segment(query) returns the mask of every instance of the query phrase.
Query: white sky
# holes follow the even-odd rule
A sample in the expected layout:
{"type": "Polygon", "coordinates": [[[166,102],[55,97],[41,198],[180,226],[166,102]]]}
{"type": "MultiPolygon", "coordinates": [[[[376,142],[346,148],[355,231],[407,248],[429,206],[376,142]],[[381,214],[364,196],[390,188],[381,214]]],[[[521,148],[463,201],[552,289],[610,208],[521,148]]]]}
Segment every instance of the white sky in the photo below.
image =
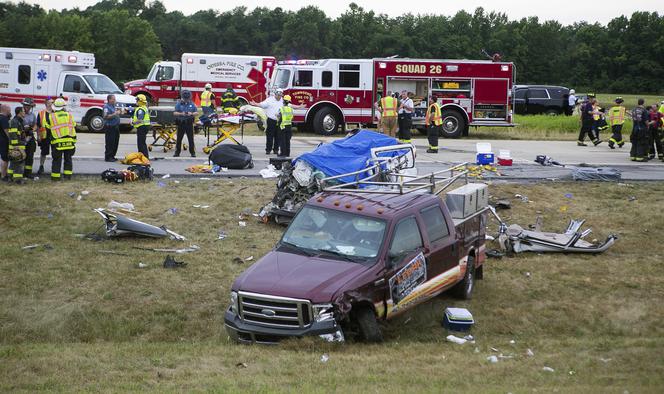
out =
{"type": "MultiPolygon", "coordinates": [[[[538,16],[540,20],[556,20],[566,25],[579,21],[598,22],[605,24],[615,17],[621,15],[630,15],[635,11],[655,11],[664,15],[664,0],[626,0],[577,1],[549,0],[545,1],[523,0],[480,1],[454,1],[446,0],[430,1],[422,0],[415,3],[404,0],[356,0],[355,2],[366,10],[372,10],[376,13],[384,13],[394,17],[409,12],[415,14],[431,13],[449,15],[455,14],[461,8],[471,13],[479,6],[484,7],[485,11],[498,11],[506,13],[511,20],[529,16],[538,16]],[[432,4],[438,4],[433,12],[432,4]]],[[[273,8],[280,6],[285,9],[296,10],[309,5],[316,5],[330,17],[334,18],[347,10],[351,1],[325,0],[291,0],[285,1],[263,0],[197,0],[193,1],[173,0],[162,0],[168,11],[179,10],[186,14],[190,14],[202,9],[213,9],[224,11],[240,6],[245,6],[250,10],[258,6],[273,8]]],[[[38,4],[47,9],[57,9],[78,7],[83,9],[97,2],[96,0],[27,0],[28,3],[38,4]]]]}

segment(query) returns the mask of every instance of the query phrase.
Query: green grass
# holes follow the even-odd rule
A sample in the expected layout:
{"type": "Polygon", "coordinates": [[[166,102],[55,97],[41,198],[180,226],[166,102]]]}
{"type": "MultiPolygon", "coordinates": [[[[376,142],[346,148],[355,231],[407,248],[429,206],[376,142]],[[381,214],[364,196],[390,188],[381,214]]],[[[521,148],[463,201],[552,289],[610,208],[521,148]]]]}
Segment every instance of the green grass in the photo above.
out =
{"type": "Polygon", "coordinates": [[[513,198],[513,210],[501,212],[508,221],[526,226],[542,214],[545,230],[561,231],[570,217],[587,219],[598,240],[617,232],[621,240],[603,255],[528,254],[486,262],[485,279],[477,284],[474,300],[464,303],[444,295],[418,307],[384,326],[386,343],[374,346],[352,342],[330,345],[311,339],[289,341],[278,347],[242,346],[229,342],[221,324],[233,278],[250,265],[233,263],[234,257],[257,259],[270,249],[284,229],[249,218],[247,227],[238,227],[238,216],[245,207],[257,211],[273,194],[274,182],[236,179],[228,180],[168,179],[163,189],[154,183],[113,186],[90,179],[58,184],[40,182],[21,187],[0,186],[0,277],[0,391],[33,392],[37,390],[84,391],[380,392],[528,392],[659,392],[664,382],[664,289],[661,285],[664,267],[659,237],[664,231],[664,222],[659,210],[664,183],[626,185],[589,183],[493,185],[490,192],[496,199],[525,193],[532,202],[527,204],[513,198]],[[167,226],[189,238],[186,242],[133,238],[92,242],[73,235],[95,231],[102,221],[91,209],[104,206],[112,199],[136,204],[136,219],[167,226]],[[445,306],[466,306],[474,313],[476,344],[456,345],[447,342],[440,321],[445,306]],[[133,247],[174,247],[199,244],[201,251],[175,256],[189,264],[184,270],[164,270],[160,265],[166,254],[138,250],[133,247]],[[23,245],[48,242],[54,249],[20,250],[23,245]],[[500,353],[515,357],[490,365],[486,356],[500,353]],[[91,191],[80,201],[68,196],[68,192],[91,191]],[[216,240],[219,228],[230,234],[224,241],[216,240]],[[323,352],[331,356],[327,364],[319,361],[323,352]],[[210,204],[210,209],[193,208],[193,204],[210,204]],[[171,206],[180,209],[175,216],[166,212],[171,206]],[[544,365],[555,369],[554,374],[542,371],[544,365]],[[136,268],[139,261],[150,265],[146,269],[136,268]],[[128,256],[102,253],[108,250],[128,256]],[[535,357],[524,355],[531,348],[535,357]]]}

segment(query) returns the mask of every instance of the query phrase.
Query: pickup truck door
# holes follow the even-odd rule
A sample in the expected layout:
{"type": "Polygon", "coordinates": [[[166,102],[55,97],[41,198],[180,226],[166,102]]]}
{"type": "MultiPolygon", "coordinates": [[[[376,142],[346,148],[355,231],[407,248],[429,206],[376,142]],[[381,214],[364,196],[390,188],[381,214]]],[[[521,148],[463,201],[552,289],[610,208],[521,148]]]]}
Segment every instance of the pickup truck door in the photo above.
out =
{"type": "Polygon", "coordinates": [[[425,236],[425,249],[428,253],[427,266],[427,275],[429,279],[433,278],[457,266],[459,262],[456,232],[450,219],[447,218],[438,204],[436,204],[419,210],[422,224],[422,232],[425,236]]]}
{"type": "Polygon", "coordinates": [[[426,257],[423,241],[416,217],[412,215],[401,219],[396,225],[392,234],[386,262],[386,275],[385,279],[387,287],[386,295],[387,319],[417,304],[418,300],[417,294],[413,292],[418,286],[427,280],[426,257]]]}

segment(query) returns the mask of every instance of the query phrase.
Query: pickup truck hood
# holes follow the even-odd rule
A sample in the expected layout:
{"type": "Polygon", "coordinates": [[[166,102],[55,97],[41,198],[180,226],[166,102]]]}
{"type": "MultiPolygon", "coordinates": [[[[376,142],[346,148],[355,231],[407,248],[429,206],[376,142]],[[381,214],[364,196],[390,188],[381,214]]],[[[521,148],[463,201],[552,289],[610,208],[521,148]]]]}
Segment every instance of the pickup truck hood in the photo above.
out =
{"type": "Polygon", "coordinates": [[[345,284],[370,268],[357,263],[347,262],[342,260],[313,257],[278,251],[271,251],[238,277],[233,286],[233,290],[238,290],[263,294],[304,299],[308,299],[314,303],[325,303],[333,301],[332,298],[345,284]]]}

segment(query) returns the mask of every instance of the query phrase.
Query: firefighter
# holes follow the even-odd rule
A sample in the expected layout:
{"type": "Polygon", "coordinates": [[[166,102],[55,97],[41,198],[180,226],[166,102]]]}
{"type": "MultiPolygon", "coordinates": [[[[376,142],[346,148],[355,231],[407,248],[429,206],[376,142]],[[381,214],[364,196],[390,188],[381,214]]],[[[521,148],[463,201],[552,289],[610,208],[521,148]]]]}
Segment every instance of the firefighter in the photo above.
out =
{"type": "Polygon", "coordinates": [[[222,104],[224,112],[228,113],[233,112],[238,109],[238,99],[236,93],[235,93],[231,84],[227,84],[226,88],[226,92],[222,96],[222,104]]]}
{"type": "Polygon", "coordinates": [[[40,153],[40,164],[37,175],[42,175],[44,172],[44,166],[46,159],[50,152],[50,142],[48,138],[47,125],[50,120],[50,115],[53,111],[53,100],[51,97],[47,97],[45,101],[45,108],[38,113],[37,120],[37,128],[38,132],[37,136],[39,141],[40,153]]]}
{"type": "Polygon", "coordinates": [[[401,99],[398,111],[399,129],[399,137],[401,143],[411,143],[411,139],[412,119],[414,107],[413,100],[409,96],[406,90],[401,91],[401,99]]]}
{"type": "Polygon", "coordinates": [[[205,85],[205,89],[201,96],[200,105],[201,103],[202,112],[204,116],[208,117],[214,112],[215,108],[215,101],[216,97],[212,91],[212,86],[209,82],[205,85]]]}
{"type": "Polygon", "coordinates": [[[8,105],[0,104],[0,180],[6,183],[10,179],[8,175],[9,156],[9,125],[11,113],[11,109],[8,105]]]}
{"type": "Polygon", "coordinates": [[[176,104],[174,114],[176,116],[177,128],[177,139],[174,157],[179,157],[181,152],[183,138],[186,134],[189,145],[189,151],[192,157],[196,157],[194,143],[194,132],[193,128],[194,118],[197,113],[197,109],[192,100],[192,93],[188,90],[183,90],[181,94],[181,98],[176,104]]]}
{"type": "Polygon", "coordinates": [[[37,129],[37,118],[34,112],[35,104],[33,98],[24,98],[22,103],[24,110],[24,114],[23,121],[26,140],[26,156],[24,170],[24,176],[29,179],[33,179],[33,171],[34,153],[35,155],[37,145],[35,139],[35,132],[37,129]]]}
{"type": "Polygon", "coordinates": [[[664,152],[662,152],[661,130],[661,124],[663,116],[658,110],[658,108],[656,104],[650,106],[649,112],[648,131],[648,142],[649,160],[654,159],[657,153],[657,159],[664,160],[664,152]]]}
{"type": "Polygon", "coordinates": [[[601,132],[607,130],[609,126],[605,119],[605,109],[601,107],[595,98],[593,101],[593,126],[594,134],[598,139],[601,132]]]}
{"type": "Polygon", "coordinates": [[[51,145],[52,164],[51,177],[52,182],[61,180],[61,171],[63,166],[64,179],[68,180],[71,179],[73,172],[73,155],[75,154],[76,134],[75,128],[76,124],[71,113],[65,110],[66,102],[61,96],[53,102],[53,111],[49,116],[49,121],[47,124],[47,135],[51,145]],[[62,164],[64,158],[64,166],[62,164]]]}
{"type": "Polygon", "coordinates": [[[132,120],[132,125],[137,129],[137,150],[147,158],[149,158],[149,153],[146,141],[147,135],[150,129],[151,123],[150,115],[147,106],[147,100],[146,96],[142,94],[138,94],[136,97],[137,101],[137,105],[132,120]]]}
{"type": "Polygon", "coordinates": [[[386,96],[380,99],[381,119],[381,124],[382,132],[392,137],[396,137],[397,125],[397,108],[398,100],[392,96],[392,91],[387,91],[386,96]]]}
{"type": "Polygon", "coordinates": [[[292,130],[293,108],[290,106],[291,98],[290,94],[283,97],[283,104],[279,111],[277,118],[278,125],[280,130],[280,134],[281,140],[279,144],[280,148],[280,153],[278,157],[290,157],[290,142],[292,135],[292,130]]]}
{"type": "Polygon", "coordinates": [[[626,108],[622,105],[624,101],[622,97],[617,97],[614,101],[616,105],[611,108],[608,113],[609,125],[611,126],[612,134],[611,138],[609,140],[609,145],[610,149],[615,149],[615,145],[618,145],[621,149],[624,145],[624,141],[622,135],[622,128],[624,124],[625,116],[626,112],[626,108]]]}
{"type": "Polygon", "coordinates": [[[442,117],[441,108],[437,101],[438,98],[435,96],[431,98],[431,103],[427,110],[425,120],[425,125],[427,128],[427,134],[429,145],[429,147],[426,152],[429,153],[438,153],[438,144],[440,129],[442,125],[442,117]]]}
{"type": "Polygon", "coordinates": [[[12,182],[19,184],[23,184],[26,153],[25,154],[27,140],[24,125],[24,118],[25,112],[23,107],[15,107],[15,116],[11,119],[8,132],[9,138],[9,155],[10,161],[8,173],[11,177],[12,182]]]}
{"type": "Polygon", "coordinates": [[[630,137],[631,145],[630,156],[630,160],[635,161],[642,162],[647,160],[648,140],[647,130],[648,112],[644,105],[644,99],[640,98],[638,100],[638,104],[632,111],[633,128],[630,137]]]}
{"type": "Polygon", "coordinates": [[[587,146],[584,141],[585,139],[585,135],[588,134],[588,136],[595,146],[602,142],[594,133],[593,127],[594,123],[594,110],[593,106],[596,101],[594,93],[588,93],[587,95],[588,99],[584,102],[580,109],[581,123],[581,127],[577,143],[578,146],[587,146]]]}

